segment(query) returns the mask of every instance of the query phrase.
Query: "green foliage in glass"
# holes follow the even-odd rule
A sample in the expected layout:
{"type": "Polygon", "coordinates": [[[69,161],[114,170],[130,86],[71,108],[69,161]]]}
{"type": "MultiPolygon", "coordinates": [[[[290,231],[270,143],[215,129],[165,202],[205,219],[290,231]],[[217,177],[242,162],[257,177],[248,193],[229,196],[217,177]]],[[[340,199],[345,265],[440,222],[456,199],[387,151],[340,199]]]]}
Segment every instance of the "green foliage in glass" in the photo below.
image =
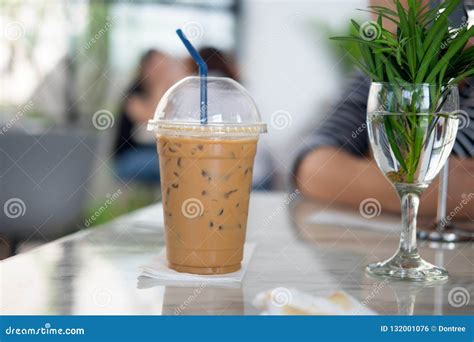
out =
{"type": "Polygon", "coordinates": [[[375,82],[387,82],[393,86],[399,84],[402,89],[408,84],[429,84],[433,90],[433,106],[427,116],[416,112],[418,96],[415,91],[411,102],[398,108],[401,115],[388,115],[384,118],[385,127],[391,148],[402,170],[396,175],[387,175],[396,183],[413,183],[423,147],[425,137],[429,136],[426,131],[426,127],[433,129],[440,115],[445,117],[446,113],[438,113],[443,92],[451,85],[455,85],[466,78],[474,74],[474,46],[466,48],[469,39],[474,37],[474,27],[468,28],[467,22],[457,28],[451,28],[448,18],[462,0],[448,0],[433,8],[431,4],[423,4],[423,0],[408,0],[408,7],[403,7],[399,0],[393,0],[396,9],[380,6],[369,6],[368,12],[377,15],[377,21],[361,24],[351,19],[352,24],[359,34],[332,38],[336,40],[357,43],[358,52],[355,56],[352,50],[347,51],[357,65],[375,82]],[[383,27],[383,19],[396,24],[396,34],[383,27]],[[357,58],[358,54],[363,58],[357,58]]]}

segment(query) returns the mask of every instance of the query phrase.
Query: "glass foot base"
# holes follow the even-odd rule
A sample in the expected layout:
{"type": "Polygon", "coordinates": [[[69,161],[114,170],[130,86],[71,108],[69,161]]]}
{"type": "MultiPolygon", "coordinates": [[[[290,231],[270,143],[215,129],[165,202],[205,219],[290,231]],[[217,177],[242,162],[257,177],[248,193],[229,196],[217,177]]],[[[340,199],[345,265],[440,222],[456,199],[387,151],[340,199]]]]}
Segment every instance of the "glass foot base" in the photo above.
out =
{"type": "Polygon", "coordinates": [[[436,282],[446,280],[448,277],[448,272],[444,269],[433,265],[423,260],[417,253],[413,254],[404,254],[398,253],[386,261],[368,265],[366,268],[366,272],[371,275],[382,277],[386,277],[394,279],[419,282],[436,282]]]}
{"type": "Polygon", "coordinates": [[[467,229],[463,229],[462,227],[458,227],[453,224],[447,225],[442,229],[438,229],[438,225],[435,223],[430,224],[426,224],[422,225],[419,229],[417,234],[418,238],[425,240],[444,242],[461,242],[474,241],[474,232],[467,229]]]}

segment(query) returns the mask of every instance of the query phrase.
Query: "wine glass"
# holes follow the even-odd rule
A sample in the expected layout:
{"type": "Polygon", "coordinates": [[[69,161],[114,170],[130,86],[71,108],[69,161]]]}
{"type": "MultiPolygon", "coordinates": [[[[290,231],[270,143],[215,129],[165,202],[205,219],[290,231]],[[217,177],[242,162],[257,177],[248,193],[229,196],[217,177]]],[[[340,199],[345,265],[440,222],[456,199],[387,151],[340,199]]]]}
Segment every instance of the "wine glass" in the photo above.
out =
{"type": "Polygon", "coordinates": [[[401,200],[401,235],[399,249],[396,254],[386,261],[368,265],[366,270],[369,274],[406,280],[428,282],[445,280],[448,276],[447,271],[423,260],[417,251],[416,234],[416,224],[420,193],[426,189],[442,168],[450,154],[455,141],[458,125],[458,119],[456,113],[459,109],[459,95],[457,87],[452,86],[442,88],[428,84],[406,84],[372,83],[369,95],[367,120],[369,137],[375,160],[379,168],[394,186],[401,200]]]}

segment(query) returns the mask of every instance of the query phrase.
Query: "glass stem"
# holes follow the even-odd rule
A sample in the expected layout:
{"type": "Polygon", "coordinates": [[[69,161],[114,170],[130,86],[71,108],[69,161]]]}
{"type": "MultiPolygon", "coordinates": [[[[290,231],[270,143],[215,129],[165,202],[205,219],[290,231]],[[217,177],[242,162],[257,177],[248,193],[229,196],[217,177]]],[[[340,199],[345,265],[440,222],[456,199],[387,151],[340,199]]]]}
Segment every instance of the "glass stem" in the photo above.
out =
{"type": "Polygon", "coordinates": [[[419,193],[412,191],[399,191],[401,202],[401,218],[402,228],[400,242],[400,251],[404,254],[417,254],[417,231],[416,233],[417,216],[419,204],[419,193]]]}
{"type": "Polygon", "coordinates": [[[396,300],[397,298],[398,314],[399,315],[413,315],[414,313],[414,309],[415,305],[416,295],[412,294],[407,294],[409,295],[397,295],[396,300]]]}

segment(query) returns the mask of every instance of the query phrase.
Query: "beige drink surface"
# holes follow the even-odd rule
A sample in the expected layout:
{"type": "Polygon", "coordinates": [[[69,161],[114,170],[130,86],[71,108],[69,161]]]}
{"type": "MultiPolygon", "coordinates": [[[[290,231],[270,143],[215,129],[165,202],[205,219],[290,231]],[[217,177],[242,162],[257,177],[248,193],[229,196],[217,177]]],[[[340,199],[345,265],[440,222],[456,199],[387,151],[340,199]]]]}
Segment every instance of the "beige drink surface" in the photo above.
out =
{"type": "Polygon", "coordinates": [[[233,272],[240,268],[243,252],[247,222],[249,199],[252,182],[252,170],[256,149],[257,139],[243,139],[227,140],[181,137],[160,136],[158,140],[162,191],[165,222],[167,254],[169,266],[178,271],[201,274],[213,274],[233,272]]]}

